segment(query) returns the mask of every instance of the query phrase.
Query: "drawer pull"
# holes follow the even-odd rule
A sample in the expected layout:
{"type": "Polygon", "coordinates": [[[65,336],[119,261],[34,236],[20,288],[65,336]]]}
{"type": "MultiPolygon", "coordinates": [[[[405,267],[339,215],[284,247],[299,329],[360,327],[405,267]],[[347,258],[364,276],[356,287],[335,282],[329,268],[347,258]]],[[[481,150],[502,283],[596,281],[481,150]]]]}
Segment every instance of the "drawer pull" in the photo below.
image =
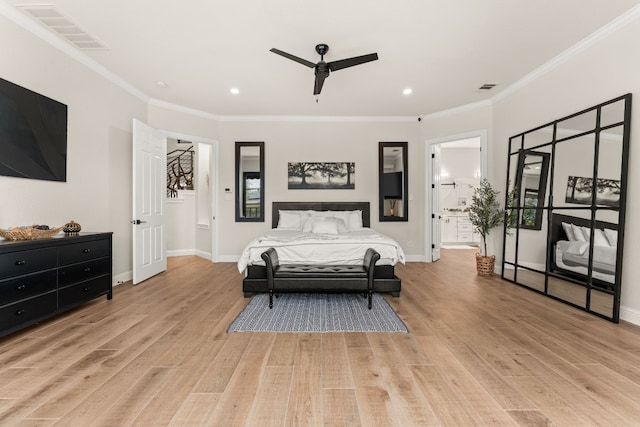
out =
{"type": "Polygon", "coordinates": [[[19,260],[15,262],[16,266],[21,266],[26,265],[26,261],[24,260],[19,260]]]}
{"type": "Polygon", "coordinates": [[[19,316],[21,316],[25,314],[25,310],[24,309],[21,309],[17,310],[15,314],[19,316]]]}
{"type": "Polygon", "coordinates": [[[88,292],[89,291],[89,287],[84,287],[83,290],[84,292],[88,292]]]}
{"type": "Polygon", "coordinates": [[[26,285],[24,284],[22,284],[18,286],[15,288],[19,291],[25,290],[26,289],[26,285]]]}
{"type": "Polygon", "coordinates": [[[90,269],[92,268],[88,267],[84,269],[85,270],[83,271],[88,273],[92,270],[90,269]]]}
{"type": "Polygon", "coordinates": [[[91,251],[91,249],[89,248],[87,248],[83,250],[83,253],[90,253],[91,251]]]}

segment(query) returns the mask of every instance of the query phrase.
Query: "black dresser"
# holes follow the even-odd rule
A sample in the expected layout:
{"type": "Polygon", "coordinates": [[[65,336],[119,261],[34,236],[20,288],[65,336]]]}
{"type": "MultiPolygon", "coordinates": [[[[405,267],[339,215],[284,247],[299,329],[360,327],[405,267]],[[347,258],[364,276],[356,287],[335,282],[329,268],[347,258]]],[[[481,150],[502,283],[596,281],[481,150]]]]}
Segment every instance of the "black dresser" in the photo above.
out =
{"type": "Polygon", "coordinates": [[[53,238],[27,241],[0,241],[0,336],[6,335],[89,301],[103,295],[112,298],[112,233],[81,233],[73,235],[59,235],[53,238]]]}

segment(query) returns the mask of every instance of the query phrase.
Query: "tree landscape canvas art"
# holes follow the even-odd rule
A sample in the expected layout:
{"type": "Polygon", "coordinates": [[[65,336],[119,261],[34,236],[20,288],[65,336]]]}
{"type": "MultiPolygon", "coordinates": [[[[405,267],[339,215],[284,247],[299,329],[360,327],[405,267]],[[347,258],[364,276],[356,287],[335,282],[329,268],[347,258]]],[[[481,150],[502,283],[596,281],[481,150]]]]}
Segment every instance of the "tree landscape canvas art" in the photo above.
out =
{"type": "Polygon", "coordinates": [[[288,165],[288,189],[355,189],[355,163],[345,162],[290,162],[288,165]]]}
{"type": "MultiPolygon", "coordinates": [[[[591,204],[594,180],[591,178],[569,176],[567,186],[567,190],[565,202],[579,204],[591,204]]],[[[598,178],[596,185],[596,204],[601,205],[615,207],[619,206],[621,180],[605,179],[598,178]]]]}

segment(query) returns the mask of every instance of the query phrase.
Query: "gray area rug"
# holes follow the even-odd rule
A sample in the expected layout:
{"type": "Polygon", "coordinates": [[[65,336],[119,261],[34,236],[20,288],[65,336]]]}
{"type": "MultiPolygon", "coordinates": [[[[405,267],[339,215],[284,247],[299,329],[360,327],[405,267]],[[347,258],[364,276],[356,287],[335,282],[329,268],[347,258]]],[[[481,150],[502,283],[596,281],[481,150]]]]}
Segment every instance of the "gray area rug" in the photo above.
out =
{"type": "Polygon", "coordinates": [[[254,295],[249,303],[228,328],[228,332],[250,331],[255,332],[368,332],[408,332],[406,326],[383,297],[378,294],[373,294],[373,305],[371,311],[367,307],[367,300],[361,294],[341,293],[326,294],[316,293],[282,293],[278,298],[274,298],[273,310],[268,308],[268,294],[260,294],[254,295]]]}

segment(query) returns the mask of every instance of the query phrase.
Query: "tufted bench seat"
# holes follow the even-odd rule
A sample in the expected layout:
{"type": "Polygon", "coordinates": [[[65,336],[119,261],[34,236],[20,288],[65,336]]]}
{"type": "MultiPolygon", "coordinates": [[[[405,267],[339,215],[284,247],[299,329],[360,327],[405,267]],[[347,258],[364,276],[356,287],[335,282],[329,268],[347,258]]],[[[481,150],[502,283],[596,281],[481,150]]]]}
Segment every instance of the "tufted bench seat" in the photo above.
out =
{"type": "Polygon", "coordinates": [[[270,247],[260,255],[266,264],[267,279],[269,291],[269,307],[273,308],[273,294],[279,292],[364,292],[368,298],[368,309],[372,308],[372,300],[375,264],[380,258],[380,254],[372,248],[367,249],[362,265],[324,265],[286,264],[280,265],[276,250],[270,247]]]}

